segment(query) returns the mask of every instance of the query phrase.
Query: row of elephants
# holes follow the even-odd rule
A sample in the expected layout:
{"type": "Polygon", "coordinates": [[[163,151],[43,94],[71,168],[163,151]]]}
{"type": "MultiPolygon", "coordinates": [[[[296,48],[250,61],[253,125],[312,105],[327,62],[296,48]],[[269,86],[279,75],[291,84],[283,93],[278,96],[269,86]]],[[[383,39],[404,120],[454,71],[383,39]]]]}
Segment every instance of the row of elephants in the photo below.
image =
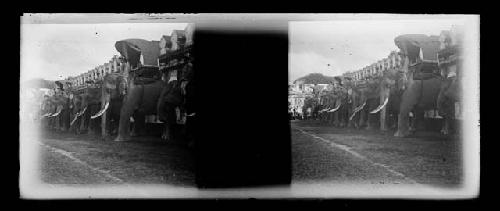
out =
{"type": "Polygon", "coordinates": [[[58,87],[52,96],[45,96],[42,105],[42,125],[50,130],[63,131],[70,131],[78,134],[89,133],[108,138],[115,136],[114,141],[126,141],[135,136],[140,136],[146,133],[146,118],[153,116],[156,123],[162,123],[163,133],[162,138],[177,141],[188,140],[179,133],[179,119],[182,115],[191,117],[195,114],[191,103],[194,90],[192,60],[187,47],[180,50],[173,54],[177,55],[171,64],[169,68],[146,64],[142,58],[147,59],[144,53],[151,44],[144,40],[139,43],[136,38],[133,42],[121,41],[116,43],[116,48],[122,55],[120,59],[120,71],[106,73],[102,80],[86,81],[84,86],[72,86],[70,82],[62,83],[57,81],[58,87]]]}
{"type": "Polygon", "coordinates": [[[337,127],[374,128],[378,127],[382,130],[397,129],[394,136],[401,137],[406,137],[416,131],[425,128],[424,112],[430,110],[437,110],[442,119],[441,133],[450,134],[452,125],[456,126],[455,122],[456,103],[460,103],[461,90],[460,44],[453,45],[448,39],[440,39],[436,36],[412,35],[402,35],[395,38],[396,45],[400,48],[400,54],[403,60],[403,65],[399,68],[387,69],[380,74],[369,76],[361,80],[354,80],[350,77],[335,77],[334,81],[328,88],[317,93],[314,97],[307,98],[302,111],[311,110],[313,118],[332,124],[337,127]]]}

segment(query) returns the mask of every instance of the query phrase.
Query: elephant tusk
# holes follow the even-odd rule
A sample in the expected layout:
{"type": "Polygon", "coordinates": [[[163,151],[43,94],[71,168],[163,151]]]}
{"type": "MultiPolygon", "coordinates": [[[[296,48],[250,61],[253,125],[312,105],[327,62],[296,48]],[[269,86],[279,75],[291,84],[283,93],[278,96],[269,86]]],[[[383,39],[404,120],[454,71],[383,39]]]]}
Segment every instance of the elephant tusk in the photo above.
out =
{"type": "Polygon", "coordinates": [[[91,119],[94,119],[102,115],[107,109],[109,105],[109,101],[108,103],[107,101],[103,109],[96,114],[92,116],[91,115],[91,119]]]}
{"type": "Polygon", "coordinates": [[[52,115],[52,113],[48,112],[50,113],[47,113],[41,116],[44,117],[48,117],[52,115]]]}
{"type": "Polygon", "coordinates": [[[362,105],[356,108],[355,108],[353,113],[350,117],[349,120],[352,120],[357,113],[361,110],[363,109],[366,104],[366,100],[362,105]]]}
{"type": "Polygon", "coordinates": [[[334,112],[338,110],[340,108],[341,104],[340,104],[335,108],[328,111],[329,112],[334,112]]]}
{"type": "Polygon", "coordinates": [[[379,106],[374,110],[369,113],[374,114],[380,111],[381,110],[387,105],[388,101],[388,97],[387,97],[382,105],[379,106]]]}
{"type": "Polygon", "coordinates": [[[349,120],[351,121],[352,120],[356,113],[355,111],[350,117],[349,120]]]}
{"type": "Polygon", "coordinates": [[[358,112],[363,109],[366,104],[366,100],[362,105],[356,108],[355,109],[354,111],[355,113],[358,112]]]}
{"type": "Polygon", "coordinates": [[[56,113],[49,116],[51,117],[55,117],[59,115],[62,110],[60,110],[56,113]]]}
{"type": "Polygon", "coordinates": [[[76,115],[74,119],[71,121],[70,126],[74,124],[74,122],[78,119],[78,115],[76,115]]]}
{"type": "Polygon", "coordinates": [[[87,108],[86,106],[81,112],[77,113],[77,117],[78,117],[84,114],[87,108]]]}

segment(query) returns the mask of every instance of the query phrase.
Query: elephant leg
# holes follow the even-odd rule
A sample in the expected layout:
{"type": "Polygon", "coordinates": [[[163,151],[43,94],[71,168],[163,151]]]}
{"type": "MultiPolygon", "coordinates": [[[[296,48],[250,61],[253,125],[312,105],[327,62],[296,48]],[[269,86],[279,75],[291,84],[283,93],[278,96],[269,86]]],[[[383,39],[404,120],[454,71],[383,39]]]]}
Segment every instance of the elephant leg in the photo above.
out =
{"type": "Polygon", "coordinates": [[[342,127],[347,127],[348,122],[347,121],[347,108],[344,106],[343,105],[342,111],[341,115],[342,114],[341,122],[342,120],[342,127]]]}
{"type": "Polygon", "coordinates": [[[443,120],[443,126],[440,132],[441,132],[441,134],[445,135],[449,135],[449,119],[448,117],[444,117],[443,120]]]}
{"type": "Polygon", "coordinates": [[[56,118],[56,130],[58,131],[62,131],[63,125],[62,126],[63,121],[62,120],[62,114],[63,116],[62,111],[56,118]]]}
{"type": "Polygon", "coordinates": [[[338,112],[334,112],[333,114],[334,118],[333,122],[334,126],[334,127],[338,127],[338,112]]]}
{"type": "Polygon", "coordinates": [[[134,126],[132,131],[131,136],[140,136],[144,134],[145,124],[145,114],[140,112],[136,112],[133,114],[134,122],[134,126]]]}
{"type": "Polygon", "coordinates": [[[118,136],[116,137],[114,141],[128,141],[130,138],[130,133],[129,135],[130,129],[130,116],[131,116],[133,112],[131,106],[129,106],[124,103],[120,112],[120,118],[118,128],[118,136]]]}
{"type": "Polygon", "coordinates": [[[80,133],[80,134],[84,132],[85,130],[85,126],[86,116],[87,116],[85,112],[84,114],[80,116],[79,124],[78,125],[80,133]]]}
{"type": "Polygon", "coordinates": [[[410,108],[408,107],[402,107],[400,110],[400,112],[397,117],[397,131],[394,136],[399,137],[407,137],[409,134],[410,136],[410,116],[409,118],[410,108]]]}
{"type": "Polygon", "coordinates": [[[106,138],[108,135],[108,128],[109,130],[108,126],[107,128],[109,120],[108,116],[109,112],[105,111],[101,116],[101,120],[98,124],[100,123],[101,131],[101,136],[102,138],[106,138]]]}
{"type": "Polygon", "coordinates": [[[65,132],[69,130],[69,110],[67,109],[65,109],[63,113],[62,120],[63,118],[62,131],[65,132]]]}
{"type": "Polygon", "coordinates": [[[90,120],[89,125],[90,123],[89,128],[89,134],[93,136],[100,136],[100,135],[98,131],[99,128],[98,125],[100,121],[100,117],[96,117],[98,118],[92,119],[90,120]]]}
{"type": "Polygon", "coordinates": [[[368,130],[372,130],[374,129],[373,120],[374,115],[369,113],[365,115],[367,116],[366,126],[367,131],[368,130]]]}
{"type": "Polygon", "coordinates": [[[342,128],[343,126],[344,128],[343,119],[343,113],[341,109],[343,108],[340,108],[335,112],[338,113],[338,127],[342,128]]]}
{"type": "Polygon", "coordinates": [[[163,123],[162,126],[162,132],[161,139],[164,140],[168,140],[168,136],[169,136],[167,128],[167,124],[165,123],[163,123]]]}
{"type": "Polygon", "coordinates": [[[380,130],[383,131],[387,131],[387,111],[385,106],[380,112],[380,130]]]}
{"type": "MultiPolygon", "coordinates": [[[[118,127],[118,135],[114,141],[126,141],[130,140],[130,118],[134,113],[138,105],[140,100],[143,93],[143,87],[140,86],[130,85],[128,94],[124,97],[122,105],[120,111],[120,117],[118,127]]],[[[134,118],[134,125],[136,121],[134,118]]]]}
{"type": "Polygon", "coordinates": [[[421,131],[425,129],[425,120],[424,115],[425,117],[425,111],[422,109],[416,109],[415,111],[415,115],[414,119],[415,131],[413,132],[420,131],[421,131]]]}
{"type": "Polygon", "coordinates": [[[364,109],[360,111],[359,111],[357,115],[359,115],[359,127],[363,128],[364,127],[366,126],[366,118],[365,114],[364,109]]]}

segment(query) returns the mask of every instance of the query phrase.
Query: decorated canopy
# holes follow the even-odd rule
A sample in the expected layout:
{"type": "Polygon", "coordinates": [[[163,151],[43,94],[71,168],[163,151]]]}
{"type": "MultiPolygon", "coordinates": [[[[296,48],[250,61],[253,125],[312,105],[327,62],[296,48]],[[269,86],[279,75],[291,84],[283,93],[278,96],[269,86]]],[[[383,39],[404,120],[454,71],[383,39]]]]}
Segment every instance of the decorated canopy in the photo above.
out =
{"type": "Polygon", "coordinates": [[[437,62],[437,53],[439,50],[440,44],[438,36],[429,36],[421,34],[408,34],[404,35],[401,35],[395,38],[395,44],[411,59],[409,60],[414,60],[420,56],[420,52],[422,57],[421,59],[425,62],[437,62]]]}
{"type": "Polygon", "coordinates": [[[122,40],[115,43],[115,47],[118,52],[130,62],[131,66],[136,67],[140,62],[141,54],[143,58],[143,65],[158,66],[158,57],[160,53],[159,41],[149,41],[141,39],[125,39],[127,40],[122,40]]]}

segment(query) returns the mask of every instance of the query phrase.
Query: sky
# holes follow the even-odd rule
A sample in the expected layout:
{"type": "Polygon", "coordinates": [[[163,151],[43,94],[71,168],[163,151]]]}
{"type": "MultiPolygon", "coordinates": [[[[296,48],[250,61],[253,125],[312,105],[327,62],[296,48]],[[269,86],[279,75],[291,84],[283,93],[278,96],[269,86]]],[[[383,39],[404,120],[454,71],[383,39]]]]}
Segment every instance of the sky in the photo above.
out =
{"type": "Polygon", "coordinates": [[[60,80],[70,76],[76,76],[94,68],[107,62],[115,55],[119,55],[114,46],[115,42],[120,40],[132,38],[138,38],[148,40],[160,40],[162,35],[170,35],[172,30],[177,29],[182,30],[188,25],[184,23],[104,23],[100,24],[21,24],[21,81],[24,81],[36,78],[41,78],[49,80],[60,80]]]}
{"type": "Polygon", "coordinates": [[[452,25],[461,23],[459,19],[446,19],[422,20],[359,20],[292,22],[289,25],[289,40],[290,44],[289,59],[289,81],[292,82],[297,79],[310,73],[322,73],[323,75],[336,76],[348,71],[358,70],[388,56],[392,50],[399,50],[394,43],[394,38],[403,34],[414,34],[439,35],[442,30],[450,30],[452,25]]]}

